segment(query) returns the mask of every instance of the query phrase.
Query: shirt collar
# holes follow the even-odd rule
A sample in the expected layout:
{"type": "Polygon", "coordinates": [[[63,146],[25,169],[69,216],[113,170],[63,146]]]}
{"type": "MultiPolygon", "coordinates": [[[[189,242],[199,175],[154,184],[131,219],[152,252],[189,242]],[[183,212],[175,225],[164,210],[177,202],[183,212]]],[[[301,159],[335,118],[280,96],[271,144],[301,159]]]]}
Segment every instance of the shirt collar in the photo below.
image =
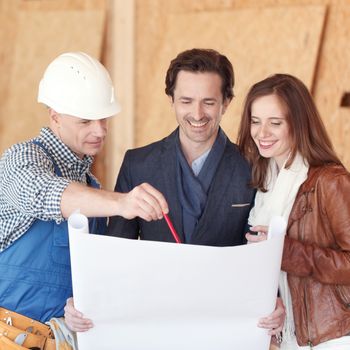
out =
{"type": "Polygon", "coordinates": [[[88,170],[93,162],[93,157],[85,155],[82,160],[66,145],[54,134],[50,128],[46,127],[41,129],[39,137],[41,141],[52,155],[59,166],[62,166],[70,168],[79,168],[82,170],[88,170]]]}

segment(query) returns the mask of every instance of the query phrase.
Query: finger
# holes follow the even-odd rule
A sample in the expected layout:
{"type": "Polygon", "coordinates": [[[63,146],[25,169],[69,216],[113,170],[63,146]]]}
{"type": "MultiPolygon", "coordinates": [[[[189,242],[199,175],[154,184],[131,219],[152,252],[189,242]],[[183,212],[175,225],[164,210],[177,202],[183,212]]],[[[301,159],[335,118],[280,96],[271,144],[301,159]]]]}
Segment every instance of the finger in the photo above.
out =
{"type": "Polygon", "coordinates": [[[71,328],[75,331],[85,331],[92,328],[93,326],[92,322],[86,323],[70,321],[69,323],[72,327],[71,328]]]}
{"type": "Polygon", "coordinates": [[[133,190],[126,194],[121,194],[120,197],[124,195],[125,197],[121,199],[126,203],[121,206],[122,211],[121,215],[128,219],[131,219],[137,216],[147,221],[156,220],[157,218],[157,214],[154,210],[152,206],[145,199],[147,194],[142,187],[138,186],[133,189],[133,190]]]}
{"type": "Polygon", "coordinates": [[[142,197],[136,200],[137,213],[137,217],[138,216],[147,221],[156,220],[158,220],[158,214],[154,207],[155,206],[155,202],[152,198],[147,196],[147,194],[144,194],[140,196],[142,197]]]}
{"type": "Polygon", "coordinates": [[[245,236],[248,242],[260,242],[266,240],[267,237],[266,236],[264,233],[259,235],[253,235],[249,233],[248,232],[245,236]]]}
{"type": "Polygon", "coordinates": [[[163,216],[161,208],[156,200],[152,196],[148,195],[146,195],[140,203],[140,207],[146,214],[146,216],[150,217],[151,220],[158,220],[162,218],[163,216]]]}
{"type": "Polygon", "coordinates": [[[75,323],[74,324],[75,331],[79,331],[81,332],[86,331],[92,328],[93,328],[93,324],[91,320],[87,320],[83,322],[79,322],[75,323]]]}
{"type": "Polygon", "coordinates": [[[140,185],[147,195],[144,199],[150,204],[155,211],[158,219],[162,219],[163,217],[163,213],[168,213],[169,211],[168,205],[162,193],[160,192],[152,186],[147,183],[142,183],[144,184],[140,185]]]}
{"type": "Polygon", "coordinates": [[[260,328],[271,329],[269,330],[276,329],[277,329],[281,327],[281,324],[283,324],[283,322],[275,320],[274,321],[264,322],[259,322],[258,325],[260,328]]]}
{"type": "Polygon", "coordinates": [[[281,314],[279,310],[278,310],[268,317],[262,318],[260,319],[258,325],[262,327],[263,328],[278,328],[283,326],[285,317],[284,313],[281,314]]]}
{"type": "Polygon", "coordinates": [[[82,331],[86,331],[93,327],[93,325],[92,320],[83,317],[83,314],[77,310],[74,306],[74,302],[73,298],[69,298],[68,300],[67,298],[66,304],[64,308],[64,315],[67,326],[72,330],[81,332],[82,331]]]}
{"type": "Polygon", "coordinates": [[[160,207],[162,213],[168,214],[169,212],[169,210],[167,202],[165,198],[162,193],[149,184],[147,183],[143,183],[142,185],[146,190],[149,193],[155,198],[157,202],[160,207]]]}
{"type": "Polygon", "coordinates": [[[264,317],[259,320],[259,322],[264,322],[264,323],[280,321],[280,320],[284,320],[285,315],[283,310],[281,311],[280,309],[276,309],[274,312],[267,317],[264,317]]]}
{"type": "Polygon", "coordinates": [[[274,331],[275,331],[274,334],[277,334],[282,332],[283,328],[283,322],[280,326],[276,327],[274,331]]]}
{"type": "Polygon", "coordinates": [[[66,302],[66,306],[64,307],[65,315],[67,312],[67,316],[68,314],[71,315],[73,317],[83,317],[83,314],[74,307],[74,301],[72,297],[70,298],[68,298],[66,302]]]}
{"type": "Polygon", "coordinates": [[[74,301],[73,297],[71,297],[66,300],[66,306],[64,307],[73,307],[74,309],[74,301]]]}
{"type": "Polygon", "coordinates": [[[271,321],[275,319],[279,319],[284,318],[285,312],[284,308],[280,307],[276,307],[276,308],[269,316],[264,318],[265,319],[268,321],[271,321]]]}
{"type": "Polygon", "coordinates": [[[75,327],[69,329],[73,330],[71,331],[78,332],[85,332],[91,329],[91,328],[75,327]]]}
{"type": "Polygon", "coordinates": [[[271,336],[275,336],[280,335],[281,331],[282,331],[282,327],[280,327],[278,328],[269,330],[268,334],[271,336]]]}
{"type": "Polygon", "coordinates": [[[93,323],[92,320],[86,318],[76,317],[68,314],[66,315],[65,313],[65,319],[66,323],[71,330],[76,331],[83,332],[81,331],[86,331],[92,328],[93,327],[93,323]]]}
{"type": "Polygon", "coordinates": [[[284,308],[276,308],[276,310],[268,317],[269,319],[278,318],[284,318],[285,314],[285,312],[284,308]]]}
{"type": "Polygon", "coordinates": [[[262,328],[275,328],[280,326],[282,322],[282,318],[275,318],[271,320],[264,318],[265,319],[260,319],[258,323],[258,326],[262,328]]]}
{"type": "Polygon", "coordinates": [[[264,326],[264,328],[276,328],[281,326],[281,325],[283,326],[285,316],[283,312],[282,314],[279,312],[275,312],[274,314],[266,318],[263,318],[259,320],[259,324],[264,326]]]}
{"type": "Polygon", "coordinates": [[[148,184],[142,184],[134,189],[134,196],[136,204],[140,210],[139,216],[148,220],[157,220],[163,217],[162,209],[157,199],[151,192],[157,191],[148,184]]]}
{"type": "Polygon", "coordinates": [[[85,332],[91,329],[94,326],[87,326],[79,324],[74,325],[70,325],[66,322],[70,329],[75,332],[85,332]]]}
{"type": "Polygon", "coordinates": [[[267,233],[268,231],[268,226],[261,225],[257,225],[250,228],[251,231],[260,232],[267,233]]]}
{"type": "Polygon", "coordinates": [[[268,333],[270,335],[278,335],[282,332],[283,326],[283,322],[281,325],[271,328],[268,333]]]}

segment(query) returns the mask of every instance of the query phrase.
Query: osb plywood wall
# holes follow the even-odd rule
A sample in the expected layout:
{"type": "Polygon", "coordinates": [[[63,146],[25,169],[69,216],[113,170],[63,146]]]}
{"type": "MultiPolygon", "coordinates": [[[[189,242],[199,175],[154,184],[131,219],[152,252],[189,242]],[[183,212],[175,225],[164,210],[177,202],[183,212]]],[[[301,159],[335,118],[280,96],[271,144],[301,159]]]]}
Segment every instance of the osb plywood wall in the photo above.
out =
{"type": "Polygon", "coordinates": [[[350,0],[345,4],[340,4],[336,1],[330,8],[327,24],[325,30],[325,34],[321,52],[317,76],[315,80],[314,95],[316,102],[319,107],[328,132],[329,131],[336,150],[348,169],[350,169],[350,99],[346,97],[350,95],[350,48],[349,44],[350,40],[350,0]],[[344,96],[343,106],[340,105],[344,96]]]}
{"type": "MultiPolygon", "coordinates": [[[[6,55],[5,58],[12,58],[1,67],[2,71],[1,77],[6,80],[6,91],[0,105],[0,125],[1,135],[0,148],[2,149],[17,141],[23,136],[31,137],[37,134],[40,127],[48,124],[47,113],[42,105],[36,103],[38,83],[48,63],[59,54],[66,51],[84,51],[100,58],[102,43],[104,23],[104,13],[103,8],[87,9],[71,9],[43,7],[38,6],[41,2],[31,2],[18,2],[18,6],[13,2],[12,8],[7,8],[13,21],[5,24],[12,35],[2,40],[1,50],[11,51],[11,55],[6,55]]],[[[5,10],[1,15],[1,22],[7,15],[5,10]]],[[[52,1],[51,6],[56,2],[52,1]]]]}
{"type": "MultiPolygon", "coordinates": [[[[74,1],[62,0],[39,1],[7,0],[1,0],[0,5],[0,40],[0,56],[1,60],[0,73],[0,152],[14,143],[31,138],[37,135],[41,127],[48,125],[48,115],[45,107],[36,102],[39,82],[45,69],[50,62],[61,53],[69,51],[83,51],[101,59],[102,50],[105,28],[106,9],[104,0],[78,0],[74,1]]],[[[101,162],[98,158],[95,166],[97,172],[104,173],[104,169],[101,169],[101,162]]]]}
{"type": "Polygon", "coordinates": [[[90,6],[84,7],[76,3],[74,7],[67,2],[49,1],[9,1],[3,0],[0,17],[2,33],[0,51],[3,59],[1,64],[0,127],[1,138],[0,145],[1,150],[22,139],[37,135],[40,127],[48,125],[47,111],[42,105],[36,103],[37,97],[38,84],[47,65],[62,52],[71,51],[84,51],[96,57],[101,57],[105,13],[102,1],[96,2],[90,6]]]}
{"type": "Polygon", "coordinates": [[[143,77],[140,87],[143,94],[139,93],[136,117],[136,127],[137,143],[142,145],[152,141],[157,136],[163,137],[171,132],[176,126],[176,121],[167,98],[164,97],[164,77],[169,63],[179,52],[193,47],[212,48],[226,55],[233,63],[235,74],[235,97],[222,122],[223,129],[235,140],[244,98],[250,86],[254,83],[276,72],[283,72],[295,75],[302,79],[311,89],[319,50],[321,36],[325,15],[325,6],[307,6],[291,7],[277,6],[260,9],[238,9],[234,11],[209,11],[181,14],[170,14],[162,31],[162,38],[159,43],[157,51],[153,55],[149,66],[139,65],[139,76],[143,77]],[[186,28],[186,31],[181,33],[181,28],[186,28]],[[214,19],[213,25],[208,25],[214,19]]]}
{"type": "Polygon", "coordinates": [[[98,159],[100,171],[98,175],[105,187],[113,189],[116,179],[117,174],[126,150],[134,146],[134,111],[135,91],[134,86],[135,50],[134,46],[135,32],[135,8],[133,0],[108,0],[107,5],[106,42],[104,52],[103,61],[110,72],[116,88],[116,94],[122,108],[120,113],[109,121],[109,134],[107,138],[104,155],[98,159]]]}
{"type": "Polygon", "coordinates": [[[132,0],[125,1],[121,0],[0,0],[0,154],[13,143],[28,139],[38,134],[39,129],[48,124],[47,113],[44,107],[36,103],[38,84],[45,68],[60,53],[70,51],[84,51],[102,60],[109,70],[114,81],[118,81],[117,88],[117,96],[123,106],[121,117],[110,121],[111,133],[104,151],[97,158],[94,164],[94,171],[102,181],[103,184],[107,183],[112,189],[125,149],[133,146],[133,127],[132,123],[133,107],[133,75],[134,65],[133,60],[134,4],[132,0]]]}
{"type": "Polygon", "coordinates": [[[137,0],[136,51],[136,89],[135,144],[140,146],[164,137],[176,126],[174,114],[164,93],[164,77],[170,61],[179,51],[196,46],[213,47],[226,54],[233,63],[236,75],[235,97],[222,122],[225,131],[234,139],[236,134],[242,100],[248,86],[268,74],[279,71],[289,72],[298,76],[306,83],[312,92],[337,150],[345,164],[350,168],[349,136],[350,122],[350,107],[340,107],[340,101],[344,93],[350,92],[350,51],[348,43],[350,39],[350,0],[344,0],[286,0],[201,1],[176,0],[169,2],[158,0],[137,0]]]}
{"type": "Polygon", "coordinates": [[[350,48],[350,0],[149,0],[0,0],[0,152],[12,143],[34,136],[42,125],[47,125],[46,111],[36,103],[37,85],[44,69],[51,60],[61,52],[71,50],[82,50],[102,59],[111,73],[122,105],[122,113],[110,122],[110,133],[104,153],[97,160],[96,172],[107,188],[112,188],[125,150],[131,147],[140,146],[164,137],[176,126],[174,114],[164,93],[164,78],[169,62],[182,50],[196,46],[215,48],[227,55],[233,63],[236,75],[235,98],[225,116],[222,125],[231,138],[235,139],[244,94],[252,83],[275,71],[284,71],[300,76],[311,90],[337,150],[345,164],[350,168],[349,136],[350,122],[350,106],[340,106],[342,98],[350,89],[350,48]]]}

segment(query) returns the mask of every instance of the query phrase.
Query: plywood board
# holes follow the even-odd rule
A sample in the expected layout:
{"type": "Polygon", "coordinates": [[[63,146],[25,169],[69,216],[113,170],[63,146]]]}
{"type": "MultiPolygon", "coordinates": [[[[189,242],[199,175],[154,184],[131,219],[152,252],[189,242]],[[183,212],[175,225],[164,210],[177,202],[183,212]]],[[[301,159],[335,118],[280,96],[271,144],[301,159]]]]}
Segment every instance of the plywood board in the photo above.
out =
{"type": "Polygon", "coordinates": [[[109,189],[113,189],[115,185],[117,175],[126,150],[134,146],[134,67],[135,69],[134,60],[134,0],[109,0],[104,57],[104,62],[109,70],[116,89],[116,94],[122,108],[120,113],[109,121],[109,131],[105,147],[104,170],[103,174],[105,187],[109,189]]]}
{"type": "Polygon", "coordinates": [[[337,152],[337,154],[349,171],[350,169],[350,108],[339,108],[335,107],[330,117],[326,119],[326,127],[331,137],[334,146],[337,152]]]}
{"type": "Polygon", "coordinates": [[[15,41],[17,30],[17,15],[16,13],[19,1],[10,1],[0,0],[0,76],[0,145],[1,147],[3,137],[6,130],[6,126],[9,122],[2,111],[8,100],[9,92],[8,87],[10,83],[10,72],[12,71],[13,63],[13,58],[15,47],[15,41]]]}
{"type": "Polygon", "coordinates": [[[350,52],[349,48],[350,36],[350,4],[349,0],[347,4],[336,2],[330,7],[326,27],[321,53],[321,57],[317,73],[317,78],[315,82],[314,95],[316,103],[320,110],[321,114],[336,150],[344,163],[350,170],[350,107],[340,107],[343,94],[350,91],[350,52]]]}
{"type": "Polygon", "coordinates": [[[170,61],[181,51],[195,47],[203,47],[216,49],[227,56],[233,64],[236,76],[235,97],[223,120],[222,125],[230,137],[234,140],[239,122],[243,101],[249,87],[255,82],[273,73],[282,72],[294,74],[300,78],[311,88],[319,49],[320,41],[325,15],[325,6],[284,6],[268,7],[257,9],[244,9],[221,12],[205,12],[171,15],[166,16],[164,28],[158,28],[158,48],[150,56],[142,57],[144,64],[137,67],[136,145],[140,146],[164,137],[176,127],[175,116],[170,108],[168,100],[164,93],[164,78],[170,61]]]}
{"type": "MultiPolygon", "coordinates": [[[[20,10],[30,10],[53,11],[65,11],[70,10],[68,11],[77,10],[98,10],[105,7],[106,3],[106,0],[38,0],[20,0],[20,10]]],[[[2,0],[5,1],[14,1],[12,0],[2,0]]]]}
{"type": "Polygon", "coordinates": [[[103,7],[97,10],[64,10],[60,11],[36,9],[21,9],[17,14],[15,23],[16,29],[14,37],[14,43],[9,42],[13,47],[11,62],[6,73],[7,84],[6,89],[6,102],[0,106],[1,131],[0,148],[1,152],[11,144],[36,135],[41,127],[47,125],[47,113],[44,107],[36,102],[38,85],[43,72],[53,58],[66,51],[84,51],[96,57],[100,57],[104,27],[105,12],[103,7]]]}

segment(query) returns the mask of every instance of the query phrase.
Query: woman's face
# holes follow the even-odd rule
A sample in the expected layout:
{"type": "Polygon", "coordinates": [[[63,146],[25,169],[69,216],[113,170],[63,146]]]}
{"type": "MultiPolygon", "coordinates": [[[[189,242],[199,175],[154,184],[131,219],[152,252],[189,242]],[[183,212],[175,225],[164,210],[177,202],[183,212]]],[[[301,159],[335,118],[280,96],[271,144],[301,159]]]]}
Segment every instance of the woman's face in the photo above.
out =
{"type": "Polygon", "coordinates": [[[280,170],[281,169],[291,150],[292,141],[290,135],[290,129],[286,117],[286,111],[284,106],[276,95],[272,94],[259,97],[252,103],[251,110],[251,135],[258,149],[261,156],[265,158],[274,158],[280,170]]]}

